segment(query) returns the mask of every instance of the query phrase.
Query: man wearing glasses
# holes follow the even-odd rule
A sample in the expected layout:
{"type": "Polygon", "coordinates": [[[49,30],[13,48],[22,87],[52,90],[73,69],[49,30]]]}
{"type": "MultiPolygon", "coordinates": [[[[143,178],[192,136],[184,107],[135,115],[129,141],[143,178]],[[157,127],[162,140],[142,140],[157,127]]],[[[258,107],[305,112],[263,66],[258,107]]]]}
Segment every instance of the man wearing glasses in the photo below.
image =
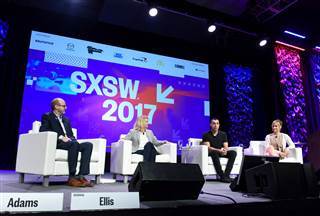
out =
{"type": "Polygon", "coordinates": [[[68,185],[76,187],[91,187],[93,186],[84,176],[89,174],[89,166],[92,150],[92,143],[86,142],[79,144],[75,138],[73,134],[71,125],[69,119],[64,116],[65,112],[67,108],[66,104],[64,100],[60,98],[56,98],[51,101],[51,112],[47,113],[42,116],[40,131],[51,131],[56,132],[58,137],[57,144],[57,149],[62,149],[68,151],[68,160],[69,174],[68,185]],[[76,173],[77,162],[79,151],[81,153],[80,170],[77,176],[76,173]]]}

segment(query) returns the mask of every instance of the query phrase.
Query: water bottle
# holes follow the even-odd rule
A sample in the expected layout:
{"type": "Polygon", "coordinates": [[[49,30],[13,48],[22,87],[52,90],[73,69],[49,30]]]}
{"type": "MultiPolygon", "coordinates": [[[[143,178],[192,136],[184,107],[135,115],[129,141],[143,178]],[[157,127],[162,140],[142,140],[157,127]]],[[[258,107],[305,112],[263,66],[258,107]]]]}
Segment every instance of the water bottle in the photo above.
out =
{"type": "Polygon", "coordinates": [[[177,143],[179,151],[180,150],[182,150],[183,144],[183,140],[178,140],[177,143]]]}

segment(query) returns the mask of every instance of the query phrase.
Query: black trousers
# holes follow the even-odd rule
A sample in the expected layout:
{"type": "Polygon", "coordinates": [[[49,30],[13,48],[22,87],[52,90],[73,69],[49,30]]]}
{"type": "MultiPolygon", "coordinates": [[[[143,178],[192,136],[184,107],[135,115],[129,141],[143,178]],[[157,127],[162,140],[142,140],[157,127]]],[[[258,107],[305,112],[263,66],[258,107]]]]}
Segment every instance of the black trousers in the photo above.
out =
{"type": "Polygon", "coordinates": [[[85,142],[80,144],[77,142],[78,141],[74,139],[69,142],[59,142],[57,145],[57,149],[61,149],[69,151],[68,152],[68,158],[69,176],[73,177],[74,176],[76,175],[76,171],[78,156],[79,152],[81,152],[80,170],[79,171],[78,175],[82,176],[87,175],[89,174],[90,170],[89,165],[90,167],[90,162],[93,144],[89,142],[85,142]]]}
{"type": "Polygon", "coordinates": [[[147,143],[146,143],[143,150],[138,150],[132,154],[138,154],[143,155],[143,161],[150,162],[155,162],[156,156],[157,154],[158,156],[158,153],[155,148],[153,144],[154,143],[149,142],[147,143]]]}
{"type": "Polygon", "coordinates": [[[215,151],[209,152],[209,156],[211,156],[213,163],[214,166],[217,173],[220,177],[229,177],[232,169],[233,167],[234,162],[237,155],[238,154],[234,151],[232,150],[228,150],[226,155],[222,155],[215,151]],[[220,157],[224,157],[229,159],[228,160],[226,167],[225,172],[223,172],[220,162],[220,157]]]}

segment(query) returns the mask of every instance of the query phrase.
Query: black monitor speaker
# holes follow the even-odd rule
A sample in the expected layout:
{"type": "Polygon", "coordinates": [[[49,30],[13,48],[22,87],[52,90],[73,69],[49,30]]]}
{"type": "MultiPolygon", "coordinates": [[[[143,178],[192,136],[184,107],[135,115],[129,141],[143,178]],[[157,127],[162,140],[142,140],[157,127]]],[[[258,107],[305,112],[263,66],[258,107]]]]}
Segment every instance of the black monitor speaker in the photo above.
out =
{"type": "Polygon", "coordinates": [[[245,171],[251,168],[271,162],[277,162],[279,161],[279,157],[264,156],[250,155],[244,155],[241,165],[239,174],[233,181],[230,185],[230,189],[233,191],[247,192],[247,184],[246,182],[245,171]]]}
{"type": "Polygon", "coordinates": [[[246,174],[247,192],[250,193],[262,193],[271,198],[272,199],[302,199],[308,197],[319,197],[319,192],[316,186],[315,176],[311,166],[309,164],[303,165],[299,163],[268,163],[263,165],[262,165],[246,170],[245,176],[246,174]]]}
{"type": "Polygon", "coordinates": [[[140,162],[137,167],[131,180],[128,187],[130,192],[139,192],[141,202],[142,201],[176,200],[197,199],[200,193],[205,181],[199,165],[195,164],[184,164],[164,163],[160,163],[140,162]]]}

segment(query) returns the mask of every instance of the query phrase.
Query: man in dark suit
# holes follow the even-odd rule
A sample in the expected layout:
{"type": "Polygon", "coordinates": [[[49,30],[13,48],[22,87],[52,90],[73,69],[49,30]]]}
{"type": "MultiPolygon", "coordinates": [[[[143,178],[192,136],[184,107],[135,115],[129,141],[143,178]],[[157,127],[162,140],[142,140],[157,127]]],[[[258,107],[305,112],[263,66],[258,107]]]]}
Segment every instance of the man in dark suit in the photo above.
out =
{"type": "Polygon", "coordinates": [[[68,160],[69,174],[68,185],[78,187],[91,187],[93,186],[84,176],[89,174],[89,169],[90,161],[92,150],[92,143],[88,142],[83,143],[79,144],[75,138],[73,134],[71,125],[69,120],[64,115],[67,108],[66,104],[64,100],[60,98],[54,98],[51,103],[51,112],[47,113],[42,116],[40,131],[51,131],[56,132],[58,137],[57,144],[57,149],[62,149],[68,151],[68,160]],[[79,152],[81,152],[80,170],[77,176],[76,174],[77,161],[79,152]]]}

